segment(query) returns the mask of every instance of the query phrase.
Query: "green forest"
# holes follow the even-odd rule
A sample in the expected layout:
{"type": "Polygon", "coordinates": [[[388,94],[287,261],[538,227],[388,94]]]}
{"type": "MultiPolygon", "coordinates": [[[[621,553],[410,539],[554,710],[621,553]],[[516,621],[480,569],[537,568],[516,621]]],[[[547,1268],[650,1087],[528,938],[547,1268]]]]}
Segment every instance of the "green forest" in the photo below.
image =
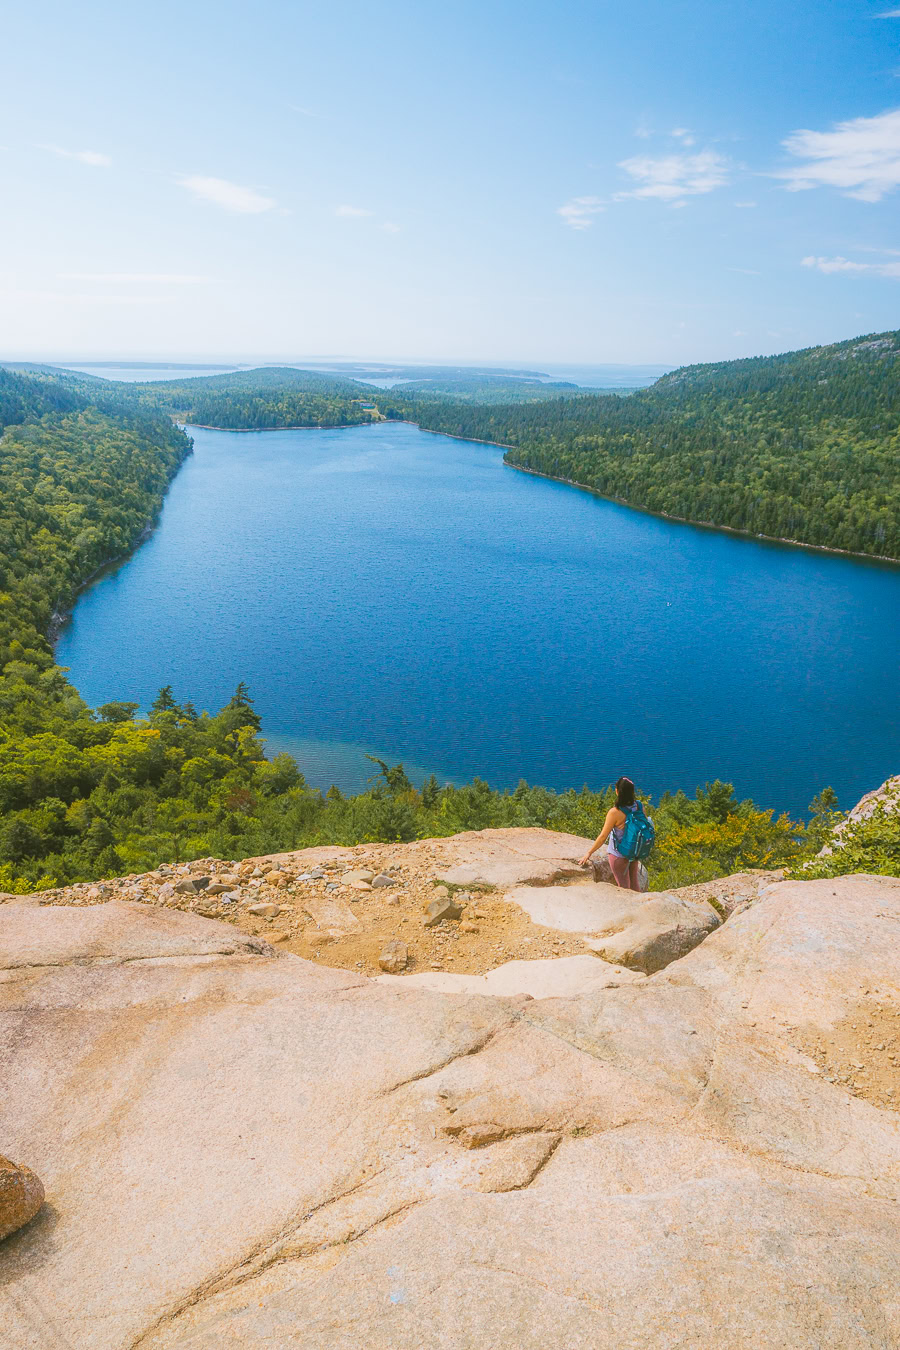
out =
{"type": "MultiPolygon", "coordinates": [[[[290,755],[266,759],[250,692],[241,685],[225,708],[211,715],[163,689],[149,710],[116,701],[91,710],[54,661],[50,640],[84,583],[105,564],[126,555],[152,525],[173,475],[191,450],[191,439],[173,423],[170,393],[47,371],[0,372],[0,891],[17,892],[145,870],[160,862],[213,855],[227,858],[315,844],[410,839],[503,825],[541,825],[589,836],[598,832],[613,790],[555,792],[522,783],[512,792],[498,792],[479,780],[462,787],[410,783],[402,767],[374,762],[370,789],[354,797],[311,789],[290,755]]],[[[807,826],[735,798],[731,785],[716,781],[689,797],[677,792],[651,804],[659,833],[651,874],[655,889],[684,884],[747,868],[785,864],[799,869],[818,850],[838,816],[837,801],[827,789],[814,801],[807,826]]],[[[869,858],[872,870],[898,870],[896,827],[891,817],[830,859],[815,863],[819,875],[869,858]]],[[[525,414],[565,408],[577,419],[585,403],[630,406],[632,399],[577,399],[521,406],[525,414]]],[[[210,396],[240,399],[245,387],[268,399],[261,381],[235,388],[228,375],[210,396]]],[[[279,372],[266,372],[273,400],[283,396],[279,372]]],[[[693,385],[694,376],[670,380],[677,398],[693,385]]],[[[328,387],[297,392],[311,398],[343,397],[328,387]]],[[[873,416],[870,400],[859,397],[870,423],[873,416]]],[[[450,414],[467,418],[470,410],[457,405],[450,414]]]]}
{"type": "Polygon", "coordinates": [[[271,367],[245,372],[188,379],[116,386],[123,401],[135,400],[143,409],[168,415],[188,424],[226,429],[263,430],[282,428],[334,427],[367,424],[379,416],[363,409],[361,402],[368,402],[373,391],[353,380],[285,367],[271,367]]]}
{"type": "Polygon", "coordinates": [[[506,463],[587,487],[628,504],[689,521],[900,560],[900,331],[782,355],[683,368],[628,396],[583,396],[532,403],[479,405],[390,391],[377,400],[384,415],[415,420],[422,428],[507,445],[506,463]]]}

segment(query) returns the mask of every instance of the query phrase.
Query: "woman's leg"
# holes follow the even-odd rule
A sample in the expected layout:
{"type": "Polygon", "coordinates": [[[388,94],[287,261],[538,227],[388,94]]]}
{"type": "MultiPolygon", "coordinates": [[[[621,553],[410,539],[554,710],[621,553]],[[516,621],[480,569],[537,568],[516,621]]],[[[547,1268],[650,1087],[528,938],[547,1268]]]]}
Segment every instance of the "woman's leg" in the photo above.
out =
{"type": "Polygon", "coordinates": [[[640,891],[640,864],[639,860],[631,860],[628,871],[628,886],[634,891],[640,891]]]}
{"type": "Polygon", "coordinates": [[[611,870],[617,886],[627,889],[631,887],[629,878],[630,866],[629,860],[622,858],[610,851],[607,855],[611,870]]]}

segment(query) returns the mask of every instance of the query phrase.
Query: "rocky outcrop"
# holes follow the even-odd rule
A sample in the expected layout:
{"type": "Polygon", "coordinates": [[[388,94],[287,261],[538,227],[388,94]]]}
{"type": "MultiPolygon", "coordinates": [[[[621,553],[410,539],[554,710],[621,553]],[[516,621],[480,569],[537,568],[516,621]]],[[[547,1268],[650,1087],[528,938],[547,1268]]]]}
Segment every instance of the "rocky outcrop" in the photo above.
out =
{"type": "Polygon", "coordinates": [[[27,1158],[47,1187],[45,1207],[0,1247],[0,1344],[19,1350],[219,1350],[224,1347],[307,1350],[571,1350],[575,1347],[888,1350],[900,1344],[900,1122],[895,1099],[900,1033],[900,883],[884,877],[777,883],[683,958],[651,977],[632,975],[576,997],[524,998],[435,993],[406,979],[384,983],[284,954],[223,924],[139,903],[82,908],[0,906],[1,1141],[13,1158],[27,1158]]]}
{"type": "Polygon", "coordinates": [[[44,1200],[44,1190],[40,1179],[26,1166],[14,1163],[0,1154],[0,1241],[22,1227],[32,1219],[39,1210],[44,1200]]]}
{"type": "Polygon", "coordinates": [[[520,887],[510,892],[510,898],[520,905],[536,923],[552,928],[581,934],[589,947],[605,960],[648,974],[654,973],[693,949],[721,923],[718,914],[707,901],[692,902],[662,891],[649,897],[602,882],[544,888],[520,887]]]}
{"type": "MultiPolygon", "coordinates": [[[[516,827],[463,832],[444,841],[448,860],[439,870],[439,880],[462,886],[485,885],[505,888],[522,885],[543,886],[569,880],[583,879],[592,872],[597,881],[614,882],[604,845],[594,856],[588,868],[580,866],[580,860],[592,842],[584,838],[545,829],[516,827]]],[[[646,888],[646,872],[642,877],[646,888]]]]}
{"type": "Polygon", "coordinates": [[[856,805],[834,829],[831,842],[825,845],[820,851],[820,856],[827,856],[844,844],[844,837],[849,827],[860,821],[868,819],[877,811],[882,810],[887,815],[891,815],[900,810],[900,776],[893,776],[885,781],[880,787],[864,795],[856,805]]]}
{"type": "MultiPolygon", "coordinates": [[[[579,866],[591,841],[541,828],[506,828],[403,843],[317,848],[236,861],[208,858],[93,884],[85,883],[6,900],[23,906],[66,905],[89,907],[107,901],[137,902],[227,921],[245,934],[285,946],[285,950],[327,964],[376,976],[381,968],[380,955],[389,943],[402,942],[407,949],[406,971],[482,975],[509,962],[578,956],[589,950],[577,924],[560,927],[531,915],[515,899],[516,894],[564,894],[581,886],[598,897],[610,887],[601,878],[609,873],[604,849],[595,868],[579,866]]],[[[684,894],[687,911],[679,910],[672,923],[679,927],[679,940],[665,947],[670,960],[708,931],[708,886],[701,894],[684,894]]],[[[651,962],[625,948],[622,958],[636,969],[656,968],[663,955],[651,962]]],[[[609,925],[584,929],[595,937],[620,931],[609,925]]],[[[726,912],[709,892],[718,914],[726,912]]],[[[758,886],[748,881],[754,897],[758,886]]]]}

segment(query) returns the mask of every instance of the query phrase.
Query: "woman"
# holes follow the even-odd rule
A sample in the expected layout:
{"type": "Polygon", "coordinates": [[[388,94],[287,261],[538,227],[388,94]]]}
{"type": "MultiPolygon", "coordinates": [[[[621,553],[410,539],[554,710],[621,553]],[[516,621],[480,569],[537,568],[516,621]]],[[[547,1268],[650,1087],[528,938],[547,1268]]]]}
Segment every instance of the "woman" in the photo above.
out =
{"type": "Polygon", "coordinates": [[[635,810],[635,791],[633,781],[623,776],[616,781],[616,803],[607,813],[602,831],[590,849],[580,861],[580,865],[586,866],[596,850],[608,840],[607,855],[611,870],[616,883],[619,887],[639,891],[639,860],[621,857],[617,851],[627,819],[627,813],[635,810]]]}

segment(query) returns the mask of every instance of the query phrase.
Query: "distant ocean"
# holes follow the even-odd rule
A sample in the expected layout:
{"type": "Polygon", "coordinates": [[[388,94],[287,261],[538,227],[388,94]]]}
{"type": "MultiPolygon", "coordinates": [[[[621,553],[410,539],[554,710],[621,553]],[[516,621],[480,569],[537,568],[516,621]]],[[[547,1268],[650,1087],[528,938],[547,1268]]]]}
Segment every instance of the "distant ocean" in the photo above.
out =
{"type": "MultiPolygon", "coordinates": [[[[647,386],[674,367],[661,365],[626,365],[622,364],[568,365],[533,363],[529,365],[515,363],[498,363],[506,370],[525,372],[539,370],[549,382],[565,381],[586,388],[631,388],[647,386]]],[[[178,365],[128,363],[99,365],[87,363],[66,365],[62,368],[111,380],[129,382],[188,379],[256,368],[263,363],[247,365],[216,365],[212,364],[178,365]]],[[[373,363],[372,374],[356,377],[381,388],[388,388],[407,382],[376,373],[390,367],[390,362],[373,363]]],[[[299,369],[317,369],[341,374],[341,370],[321,362],[310,362],[308,366],[300,362],[282,363],[274,361],[266,364],[288,364],[299,369]]],[[[428,378],[428,365],[424,365],[422,378],[428,378]]],[[[472,366],[472,371],[486,369],[481,366],[472,366]]],[[[358,366],[364,367],[367,362],[361,361],[358,366]]]]}

